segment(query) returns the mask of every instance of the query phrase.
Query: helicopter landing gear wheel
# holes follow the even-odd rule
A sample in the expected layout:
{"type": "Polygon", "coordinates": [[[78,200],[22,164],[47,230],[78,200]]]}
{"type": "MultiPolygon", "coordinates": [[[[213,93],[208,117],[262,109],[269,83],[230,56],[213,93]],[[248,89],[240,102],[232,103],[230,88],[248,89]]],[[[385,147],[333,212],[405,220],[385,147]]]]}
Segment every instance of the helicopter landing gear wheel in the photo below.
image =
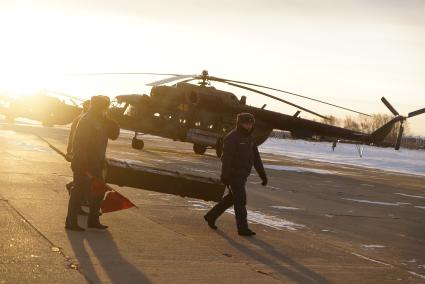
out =
{"type": "Polygon", "coordinates": [[[144,147],[144,141],[140,139],[134,138],[132,140],[132,147],[133,149],[142,150],[144,147]]]}
{"type": "Polygon", "coordinates": [[[199,144],[194,144],[193,147],[194,152],[197,154],[201,155],[205,154],[205,153],[207,149],[207,147],[199,144]]]}

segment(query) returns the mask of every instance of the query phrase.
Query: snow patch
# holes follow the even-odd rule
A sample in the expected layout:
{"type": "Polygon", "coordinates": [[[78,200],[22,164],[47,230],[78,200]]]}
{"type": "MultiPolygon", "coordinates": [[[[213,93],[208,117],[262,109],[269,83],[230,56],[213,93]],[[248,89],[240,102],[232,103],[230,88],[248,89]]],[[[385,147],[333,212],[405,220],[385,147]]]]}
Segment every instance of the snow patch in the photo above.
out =
{"type": "Polygon", "coordinates": [[[269,139],[260,146],[260,151],[264,153],[269,153],[282,155],[296,158],[305,159],[323,162],[351,165],[403,173],[425,176],[425,151],[419,150],[413,150],[403,149],[396,151],[392,148],[383,148],[368,146],[364,146],[363,158],[360,158],[355,145],[351,144],[345,144],[341,143],[337,145],[333,153],[330,142],[313,142],[301,140],[281,139],[269,139]]]}
{"type": "Polygon", "coordinates": [[[384,265],[384,266],[393,267],[392,265],[376,260],[373,259],[359,254],[355,253],[352,252],[351,254],[363,259],[376,263],[384,265]]]}
{"type": "Polygon", "coordinates": [[[283,210],[300,210],[300,208],[293,207],[279,206],[270,206],[273,208],[283,210]]]}
{"type": "Polygon", "coordinates": [[[370,249],[368,248],[373,248],[371,249],[376,248],[385,248],[385,246],[381,245],[362,245],[362,247],[370,249]]]}
{"type": "Polygon", "coordinates": [[[393,203],[384,202],[376,201],[362,200],[346,198],[342,198],[342,199],[361,203],[366,203],[379,205],[390,206],[397,206],[406,205],[410,205],[410,203],[399,202],[393,203]]]}
{"type": "Polygon", "coordinates": [[[423,279],[425,279],[425,275],[422,275],[415,272],[409,271],[407,272],[409,273],[423,279]]]}
{"type": "Polygon", "coordinates": [[[326,170],[312,168],[298,167],[291,166],[275,165],[271,165],[268,164],[264,165],[264,168],[268,169],[284,171],[297,172],[308,172],[312,173],[321,174],[332,175],[339,174],[339,172],[326,170]]]}
{"type": "MultiPolygon", "coordinates": [[[[291,231],[295,231],[298,229],[306,227],[304,226],[306,225],[299,224],[274,216],[267,215],[261,212],[248,210],[248,220],[249,222],[259,224],[276,229],[277,230],[281,230],[286,229],[291,231]]],[[[225,211],[230,214],[234,215],[235,213],[233,209],[229,209],[225,211]]]]}
{"type": "Polygon", "coordinates": [[[45,153],[50,152],[50,148],[49,148],[42,146],[30,144],[25,142],[17,141],[9,141],[8,143],[12,145],[14,145],[22,147],[26,149],[27,150],[32,151],[36,151],[45,153]]]}
{"type": "MultiPolygon", "coordinates": [[[[285,229],[287,230],[294,231],[301,228],[305,228],[305,225],[295,223],[275,216],[271,216],[258,211],[247,210],[248,214],[248,222],[253,223],[259,224],[276,229],[277,230],[281,230],[285,229]]],[[[206,210],[211,208],[211,204],[207,202],[194,200],[187,201],[195,208],[193,209],[202,210],[206,210]]],[[[234,209],[229,209],[225,211],[230,214],[235,215],[234,209]]]]}
{"type": "Polygon", "coordinates": [[[425,199],[425,196],[413,195],[406,194],[402,193],[395,193],[398,195],[408,197],[416,198],[421,199],[425,199]]]}

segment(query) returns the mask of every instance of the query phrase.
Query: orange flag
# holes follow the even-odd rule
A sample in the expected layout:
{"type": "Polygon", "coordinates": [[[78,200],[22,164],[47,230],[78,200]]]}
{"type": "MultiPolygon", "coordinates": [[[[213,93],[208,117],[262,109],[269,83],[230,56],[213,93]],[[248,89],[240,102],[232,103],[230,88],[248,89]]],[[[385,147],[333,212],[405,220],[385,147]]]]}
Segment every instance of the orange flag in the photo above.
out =
{"type": "Polygon", "coordinates": [[[101,205],[102,213],[105,213],[117,211],[130,208],[136,206],[131,201],[119,193],[115,191],[109,191],[105,199],[103,201],[101,205]]]}

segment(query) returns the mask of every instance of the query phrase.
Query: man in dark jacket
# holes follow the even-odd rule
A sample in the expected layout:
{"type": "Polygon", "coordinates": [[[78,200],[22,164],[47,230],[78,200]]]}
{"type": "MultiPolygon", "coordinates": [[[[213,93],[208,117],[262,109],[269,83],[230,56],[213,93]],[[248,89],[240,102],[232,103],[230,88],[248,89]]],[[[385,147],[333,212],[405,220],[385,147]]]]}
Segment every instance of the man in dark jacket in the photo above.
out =
{"type": "Polygon", "coordinates": [[[246,181],[251,172],[253,165],[262,180],[262,186],[267,186],[267,177],[255,141],[252,135],[255,120],[253,115],[248,113],[242,113],[237,116],[237,127],[224,137],[223,147],[221,181],[230,188],[229,193],[204,216],[210,227],[217,230],[215,223],[216,219],[230,207],[234,205],[237,227],[239,235],[249,236],[256,234],[248,228],[246,204],[246,191],[245,189],[246,181]]]}
{"type": "Polygon", "coordinates": [[[77,127],[78,123],[83,116],[87,113],[90,108],[90,100],[86,100],[83,104],[83,109],[81,113],[73,120],[70,129],[70,133],[69,133],[67,149],[66,158],[69,163],[72,159],[73,153],[73,144],[75,135],[75,131],[77,127]]]}
{"type": "MultiPolygon", "coordinates": [[[[68,140],[67,152],[65,157],[68,162],[72,162],[73,152],[73,145],[75,133],[78,123],[83,116],[87,113],[90,107],[90,100],[86,100],[83,104],[83,109],[80,115],[77,116],[73,121],[71,125],[68,140]]],[[[71,191],[74,187],[74,183],[72,180],[70,183],[66,184],[66,190],[67,188],[69,194],[71,194],[71,191]]],[[[78,214],[81,215],[87,216],[89,214],[86,212],[80,207],[78,214]]],[[[83,203],[87,203],[87,199],[83,197],[83,203]]]]}
{"type": "Polygon", "coordinates": [[[79,121],[76,129],[72,148],[73,154],[71,164],[74,180],[74,187],[71,193],[68,208],[68,212],[65,227],[69,230],[84,231],[84,229],[78,225],[77,217],[83,195],[88,193],[90,210],[88,218],[88,228],[106,229],[108,227],[101,224],[99,220],[99,210],[104,194],[94,196],[89,193],[94,180],[104,180],[103,173],[105,162],[105,154],[109,137],[114,140],[118,138],[119,132],[119,125],[106,117],[106,113],[108,109],[110,102],[109,98],[104,96],[94,96],[91,100],[91,105],[89,110],[79,121]]]}

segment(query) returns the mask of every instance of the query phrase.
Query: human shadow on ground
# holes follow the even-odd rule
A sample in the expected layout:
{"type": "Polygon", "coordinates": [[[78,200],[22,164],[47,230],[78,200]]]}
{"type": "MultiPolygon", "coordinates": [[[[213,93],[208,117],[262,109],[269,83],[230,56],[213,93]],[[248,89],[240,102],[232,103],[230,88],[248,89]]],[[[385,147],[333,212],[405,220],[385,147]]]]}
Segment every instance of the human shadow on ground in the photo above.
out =
{"type": "Polygon", "coordinates": [[[95,265],[99,265],[103,271],[107,274],[108,279],[107,283],[151,283],[143,273],[136,267],[121,256],[120,250],[113,239],[111,234],[107,231],[88,230],[85,232],[74,232],[66,231],[67,235],[70,242],[76,258],[78,261],[81,271],[91,283],[101,283],[106,280],[96,272],[95,265]]]}
{"type": "Polygon", "coordinates": [[[321,275],[299,263],[298,263],[289,257],[276,250],[273,246],[255,237],[246,238],[249,242],[259,248],[256,249],[241,243],[221,231],[216,232],[231,245],[242,253],[260,263],[265,265],[276,273],[288,279],[290,279],[298,283],[316,284],[319,283],[333,283],[321,275]],[[260,253],[258,249],[260,250],[264,253],[260,253]]]}

